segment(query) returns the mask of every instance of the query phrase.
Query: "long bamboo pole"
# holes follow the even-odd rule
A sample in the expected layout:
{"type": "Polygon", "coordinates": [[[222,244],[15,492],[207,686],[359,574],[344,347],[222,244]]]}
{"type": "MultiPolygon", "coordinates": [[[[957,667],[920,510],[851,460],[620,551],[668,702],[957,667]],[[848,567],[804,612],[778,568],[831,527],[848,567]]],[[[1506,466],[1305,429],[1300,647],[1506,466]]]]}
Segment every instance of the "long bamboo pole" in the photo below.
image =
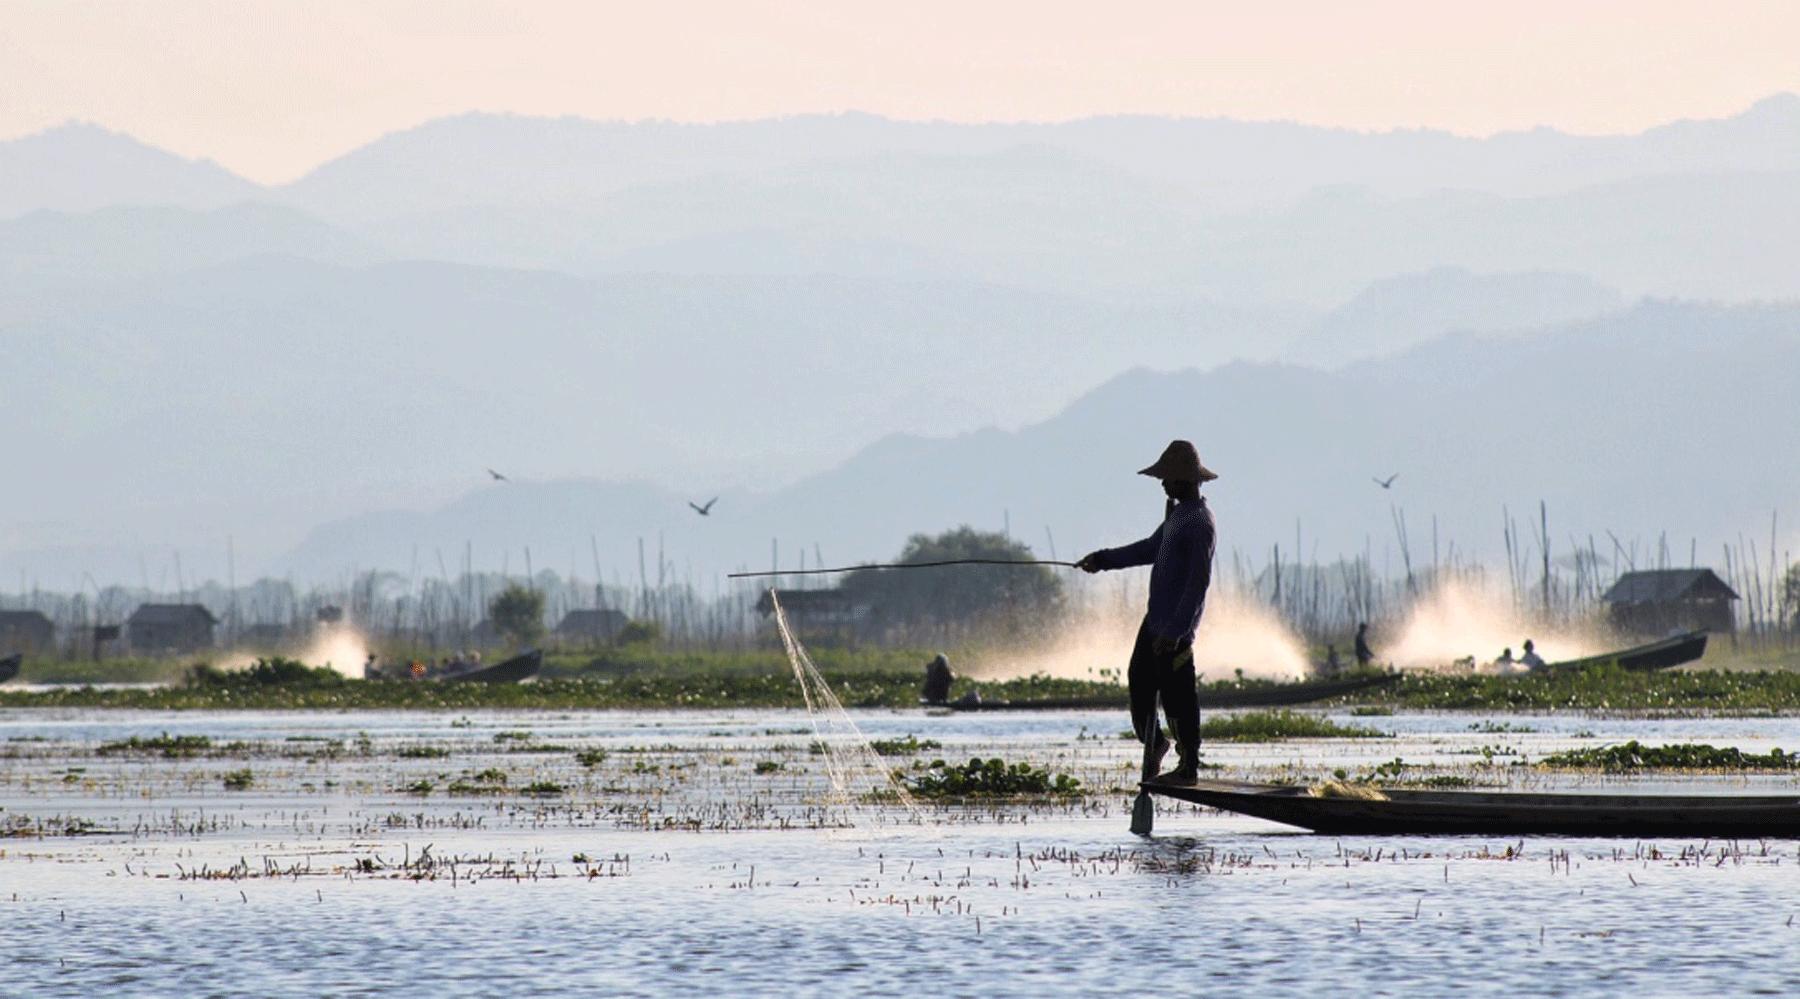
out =
{"type": "Polygon", "coordinates": [[[727,578],[749,578],[775,576],[810,575],[842,573],[868,569],[880,570],[893,569],[906,569],[963,565],[1045,565],[1075,568],[1075,562],[1055,560],[1019,560],[973,558],[923,562],[873,564],[804,570],[741,572],[727,574],[727,578]]]}

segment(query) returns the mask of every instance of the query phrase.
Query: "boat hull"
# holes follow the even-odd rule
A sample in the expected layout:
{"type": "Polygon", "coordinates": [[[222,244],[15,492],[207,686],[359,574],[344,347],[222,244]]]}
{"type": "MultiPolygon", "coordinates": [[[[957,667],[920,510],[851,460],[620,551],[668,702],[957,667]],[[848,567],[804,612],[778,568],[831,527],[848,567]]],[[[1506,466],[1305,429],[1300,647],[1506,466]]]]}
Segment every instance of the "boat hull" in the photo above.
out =
{"type": "Polygon", "coordinates": [[[542,666],[542,651],[533,650],[480,670],[444,677],[442,682],[463,683],[515,683],[537,676],[542,666]]]}
{"type": "Polygon", "coordinates": [[[1670,668],[1699,660],[1705,653],[1708,635],[1703,629],[1640,646],[1596,656],[1550,664],[1551,669],[1577,669],[1610,664],[1629,671],[1652,671],[1670,668]]]}
{"type": "Polygon", "coordinates": [[[1800,794],[1770,796],[1505,793],[1389,790],[1386,800],[1310,796],[1304,788],[1208,782],[1192,787],[1169,787],[1152,782],[1142,785],[1150,793],[1332,835],[1540,835],[1595,837],[1679,836],[1721,838],[1800,838],[1800,794]]]}

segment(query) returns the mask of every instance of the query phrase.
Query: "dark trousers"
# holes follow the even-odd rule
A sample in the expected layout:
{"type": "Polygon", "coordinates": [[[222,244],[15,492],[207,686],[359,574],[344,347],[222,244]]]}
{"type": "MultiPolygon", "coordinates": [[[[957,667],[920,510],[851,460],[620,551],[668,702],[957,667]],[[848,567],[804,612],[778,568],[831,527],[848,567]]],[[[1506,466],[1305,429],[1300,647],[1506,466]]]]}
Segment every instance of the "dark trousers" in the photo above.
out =
{"type": "Polygon", "coordinates": [[[1153,650],[1153,636],[1140,627],[1128,667],[1128,683],[1133,730],[1139,740],[1146,743],[1154,740],[1161,726],[1154,714],[1158,696],[1184,760],[1198,751],[1200,739],[1195,667],[1191,655],[1191,642],[1172,652],[1160,655],[1153,650]]]}

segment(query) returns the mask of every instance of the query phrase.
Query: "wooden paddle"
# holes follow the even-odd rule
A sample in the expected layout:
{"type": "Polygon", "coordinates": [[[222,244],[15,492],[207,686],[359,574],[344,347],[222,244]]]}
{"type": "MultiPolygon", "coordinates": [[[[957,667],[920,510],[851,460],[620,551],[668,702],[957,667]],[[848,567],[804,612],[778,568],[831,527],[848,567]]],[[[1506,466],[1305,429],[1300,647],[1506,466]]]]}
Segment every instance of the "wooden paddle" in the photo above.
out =
{"type": "MultiPolygon", "coordinates": [[[[1153,700],[1151,716],[1153,728],[1150,739],[1144,742],[1141,776],[1141,782],[1155,781],[1160,761],[1156,749],[1161,726],[1160,691],[1153,700]]],[[[1154,821],[1154,803],[1151,795],[1141,785],[1133,804],[1130,831],[1136,835],[1148,837],[1152,834],[1154,821]]]]}

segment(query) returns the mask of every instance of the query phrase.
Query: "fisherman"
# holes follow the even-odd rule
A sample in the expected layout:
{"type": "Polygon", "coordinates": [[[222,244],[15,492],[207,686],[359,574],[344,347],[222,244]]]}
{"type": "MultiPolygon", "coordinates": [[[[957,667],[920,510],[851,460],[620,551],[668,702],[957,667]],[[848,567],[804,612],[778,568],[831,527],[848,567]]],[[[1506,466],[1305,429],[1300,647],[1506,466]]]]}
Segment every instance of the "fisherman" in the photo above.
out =
{"type": "Polygon", "coordinates": [[[1532,640],[1526,639],[1523,645],[1523,654],[1518,661],[1531,672],[1539,670],[1547,665],[1546,661],[1536,653],[1532,640]]]}
{"type": "Polygon", "coordinates": [[[1334,644],[1327,644],[1327,656],[1323,664],[1323,671],[1326,676],[1335,676],[1341,672],[1342,662],[1334,644]]]}
{"type": "Polygon", "coordinates": [[[1152,564],[1147,610],[1135,640],[1128,670],[1132,722],[1136,737],[1152,749],[1153,758],[1159,762],[1171,746],[1155,713],[1158,694],[1176,739],[1178,763],[1174,770],[1157,775],[1158,783],[1192,785],[1198,776],[1200,732],[1192,644],[1210,580],[1215,544],[1215,523],[1198,487],[1218,477],[1202,465],[1194,446],[1183,439],[1171,442],[1157,461],[1140,473],[1160,480],[1167,498],[1164,522],[1148,537],[1131,545],[1088,553],[1076,565],[1088,573],[1152,564]]]}
{"type": "Polygon", "coordinates": [[[1505,647],[1501,655],[1494,664],[1498,673],[1505,674],[1514,672],[1516,663],[1510,647],[1505,647]]]}
{"type": "Polygon", "coordinates": [[[1375,658],[1367,639],[1368,622],[1360,622],[1355,636],[1354,649],[1354,654],[1359,667],[1367,668],[1375,658]]]}
{"type": "Polygon", "coordinates": [[[926,665],[926,676],[921,695],[921,700],[928,705],[942,705],[947,703],[954,676],[948,663],[947,656],[940,653],[926,665]]]}
{"type": "Polygon", "coordinates": [[[380,677],[380,670],[378,664],[376,652],[371,651],[367,654],[367,658],[364,665],[364,671],[363,675],[365,679],[375,679],[380,677]]]}

